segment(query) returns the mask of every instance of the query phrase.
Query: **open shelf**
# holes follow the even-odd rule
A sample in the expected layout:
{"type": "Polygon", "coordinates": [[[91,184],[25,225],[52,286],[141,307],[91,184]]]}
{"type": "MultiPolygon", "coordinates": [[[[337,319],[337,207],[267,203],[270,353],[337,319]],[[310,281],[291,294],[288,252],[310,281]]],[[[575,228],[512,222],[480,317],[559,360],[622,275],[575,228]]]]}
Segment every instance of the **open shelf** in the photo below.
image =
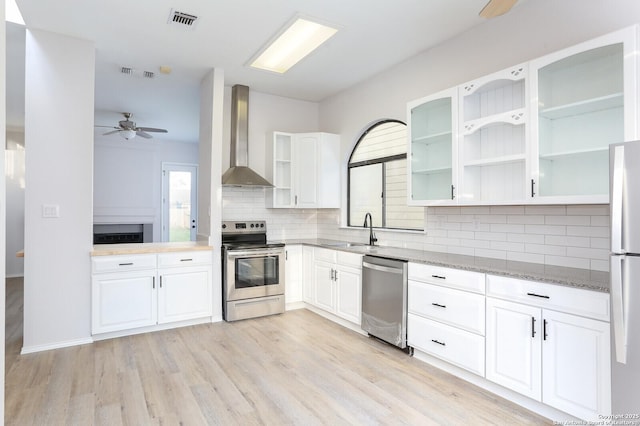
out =
{"type": "Polygon", "coordinates": [[[434,174],[438,174],[447,172],[451,172],[452,168],[451,166],[447,167],[436,168],[420,169],[413,169],[412,172],[414,174],[425,175],[434,174]]]}
{"type": "Polygon", "coordinates": [[[607,147],[598,148],[579,150],[574,150],[552,153],[544,154],[540,154],[539,158],[546,160],[552,160],[566,157],[570,157],[583,155],[608,152],[609,148],[607,147]]]}
{"type": "Polygon", "coordinates": [[[526,123],[526,115],[524,107],[517,109],[477,119],[464,122],[462,126],[463,135],[469,135],[481,129],[494,125],[502,125],[506,124],[515,125],[521,125],[526,123]]]}
{"type": "Polygon", "coordinates": [[[444,132],[437,133],[421,136],[411,138],[412,143],[418,143],[426,145],[441,143],[450,143],[451,141],[452,131],[446,131],[444,132]]]}
{"type": "Polygon", "coordinates": [[[546,118],[551,120],[556,119],[569,117],[609,109],[620,107],[623,107],[624,103],[623,93],[615,93],[610,95],[589,99],[583,101],[575,102],[548,108],[540,108],[539,113],[540,117],[546,118]]]}
{"type": "Polygon", "coordinates": [[[521,154],[509,155],[504,156],[482,159],[467,161],[464,164],[465,167],[484,166],[488,166],[504,164],[512,163],[526,160],[525,159],[525,153],[521,154]]]}

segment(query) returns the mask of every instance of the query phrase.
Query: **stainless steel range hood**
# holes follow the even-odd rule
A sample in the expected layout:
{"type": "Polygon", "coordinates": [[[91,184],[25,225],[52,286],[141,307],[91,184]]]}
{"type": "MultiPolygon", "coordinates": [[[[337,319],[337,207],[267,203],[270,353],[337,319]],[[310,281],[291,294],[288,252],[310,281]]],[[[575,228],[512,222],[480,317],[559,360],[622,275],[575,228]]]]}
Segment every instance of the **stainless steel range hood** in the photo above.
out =
{"type": "Polygon", "coordinates": [[[230,168],[222,175],[222,186],[229,186],[272,187],[274,186],[257,173],[248,167],[248,111],[249,87],[241,85],[233,85],[232,90],[231,121],[230,168]]]}

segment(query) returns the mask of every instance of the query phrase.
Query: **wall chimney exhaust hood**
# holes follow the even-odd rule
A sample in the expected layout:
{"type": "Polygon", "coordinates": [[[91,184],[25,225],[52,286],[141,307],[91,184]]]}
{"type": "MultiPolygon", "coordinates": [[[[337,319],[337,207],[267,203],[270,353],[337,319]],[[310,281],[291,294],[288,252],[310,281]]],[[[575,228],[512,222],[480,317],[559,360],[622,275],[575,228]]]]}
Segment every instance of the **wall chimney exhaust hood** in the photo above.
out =
{"type": "Polygon", "coordinates": [[[222,186],[257,187],[272,187],[274,186],[257,173],[248,167],[248,111],[249,87],[241,85],[233,85],[232,90],[231,121],[230,168],[222,175],[222,186]]]}

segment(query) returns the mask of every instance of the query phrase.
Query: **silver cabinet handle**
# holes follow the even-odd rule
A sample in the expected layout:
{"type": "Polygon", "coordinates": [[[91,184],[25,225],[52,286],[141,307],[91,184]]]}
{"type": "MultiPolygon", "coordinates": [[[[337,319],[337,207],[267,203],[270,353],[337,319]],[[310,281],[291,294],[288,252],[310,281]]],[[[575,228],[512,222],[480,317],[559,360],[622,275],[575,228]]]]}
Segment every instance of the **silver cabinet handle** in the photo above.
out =
{"type": "Polygon", "coordinates": [[[432,303],[432,305],[438,307],[442,308],[446,308],[446,305],[444,305],[436,303],[432,303]]]}
{"type": "Polygon", "coordinates": [[[438,344],[442,346],[446,346],[447,345],[443,342],[441,342],[435,339],[430,340],[434,343],[438,344]]]}
{"type": "Polygon", "coordinates": [[[125,263],[119,263],[119,266],[131,266],[135,264],[132,262],[127,262],[125,263]]]}

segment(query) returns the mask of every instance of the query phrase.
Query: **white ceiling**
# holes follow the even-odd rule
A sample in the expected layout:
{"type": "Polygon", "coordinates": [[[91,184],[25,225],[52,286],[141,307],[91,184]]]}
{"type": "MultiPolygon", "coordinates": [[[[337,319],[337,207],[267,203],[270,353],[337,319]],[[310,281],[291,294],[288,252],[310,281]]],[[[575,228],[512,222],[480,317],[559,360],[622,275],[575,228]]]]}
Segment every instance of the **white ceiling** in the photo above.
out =
{"type": "MultiPolygon", "coordinates": [[[[120,0],[98,1],[76,0],[17,0],[28,28],[40,29],[95,41],[96,50],[96,89],[95,94],[96,124],[115,125],[121,118],[119,112],[130,111],[139,126],[168,128],[168,135],[154,135],[158,139],[196,142],[198,137],[198,84],[210,68],[223,68],[226,85],[243,84],[256,91],[310,101],[320,101],[477,25],[487,22],[477,15],[487,0],[224,0],[120,0]],[[284,75],[249,68],[245,63],[296,14],[319,19],[341,29],[334,37],[284,75]],[[172,8],[198,16],[199,20],[194,29],[185,29],[166,23],[172,8]],[[135,68],[134,76],[125,76],[119,72],[122,66],[135,68]],[[161,65],[170,66],[173,71],[169,76],[158,73],[161,65]],[[140,75],[143,70],[155,72],[155,79],[144,79],[140,75]]],[[[24,69],[17,71],[19,59],[10,52],[24,51],[24,35],[8,26],[8,78],[17,78],[24,69]]],[[[8,101],[8,126],[22,126],[19,109],[24,109],[24,103],[8,101]]],[[[21,96],[7,93],[9,100],[21,96]]]]}

